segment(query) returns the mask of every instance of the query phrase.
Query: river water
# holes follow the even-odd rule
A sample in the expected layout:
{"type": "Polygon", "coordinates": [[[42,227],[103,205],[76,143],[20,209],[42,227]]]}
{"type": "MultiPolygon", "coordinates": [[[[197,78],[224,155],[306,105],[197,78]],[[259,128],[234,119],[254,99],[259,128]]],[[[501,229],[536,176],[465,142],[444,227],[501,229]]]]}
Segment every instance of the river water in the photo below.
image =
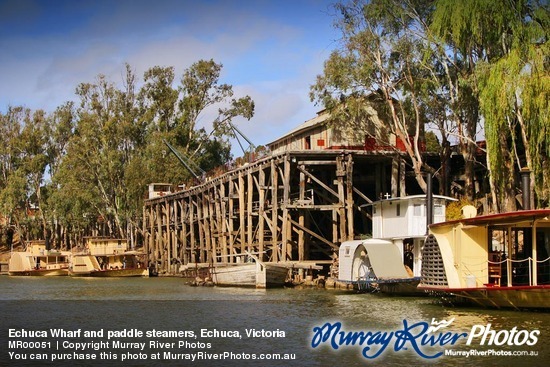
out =
{"type": "Polygon", "coordinates": [[[544,366],[550,361],[550,313],[445,307],[429,297],[390,297],[377,294],[365,294],[323,289],[278,289],[260,290],[244,288],[191,287],[180,278],[124,278],[16,277],[0,276],[0,365],[25,366],[57,365],[128,366],[375,366],[475,365],[480,366],[544,366]],[[343,332],[362,332],[364,339],[353,342],[328,333],[329,327],[339,326],[343,332]],[[452,323],[430,334],[432,338],[422,339],[424,327],[443,320],[452,323]],[[486,330],[488,338],[482,343],[482,335],[486,330]],[[479,334],[468,344],[470,334],[479,334]],[[491,331],[496,337],[490,346],[491,331]],[[433,347],[428,340],[438,341],[433,347]]]}

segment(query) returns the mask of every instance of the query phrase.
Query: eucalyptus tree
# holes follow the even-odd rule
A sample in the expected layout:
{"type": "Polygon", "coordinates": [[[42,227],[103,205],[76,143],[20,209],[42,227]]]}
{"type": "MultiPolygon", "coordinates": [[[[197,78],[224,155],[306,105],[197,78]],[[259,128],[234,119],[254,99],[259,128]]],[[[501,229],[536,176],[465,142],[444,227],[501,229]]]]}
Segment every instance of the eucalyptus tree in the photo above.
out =
{"type": "Polygon", "coordinates": [[[24,207],[26,196],[26,181],[23,172],[18,169],[20,165],[20,150],[18,147],[18,142],[22,127],[22,122],[25,116],[28,111],[22,107],[16,107],[10,106],[5,114],[0,113],[0,212],[6,223],[5,233],[13,233],[13,228],[21,234],[21,229],[18,216],[20,208],[24,207]]]}
{"type": "Polygon", "coordinates": [[[163,140],[168,140],[175,144],[174,139],[174,129],[177,123],[177,112],[179,96],[176,83],[175,67],[165,67],[155,66],[144,72],[144,83],[139,92],[138,100],[141,118],[146,126],[145,131],[147,142],[139,156],[131,161],[128,172],[135,184],[130,186],[130,190],[136,190],[135,195],[139,195],[147,183],[156,182],[182,182],[188,177],[186,172],[182,172],[176,160],[172,158],[163,140]]]}
{"type": "Polygon", "coordinates": [[[445,107],[434,102],[440,101],[436,93],[437,85],[432,76],[432,68],[426,65],[424,36],[417,21],[423,19],[426,11],[422,12],[422,2],[387,1],[383,0],[363,1],[356,1],[337,3],[334,8],[341,14],[335,25],[342,31],[342,47],[332,53],[325,63],[323,74],[318,76],[316,82],[311,88],[311,98],[322,104],[330,111],[332,123],[346,134],[369,134],[388,144],[390,137],[401,140],[411,161],[417,182],[422,189],[427,189],[423,173],[436,170],[426,164],[422,152],[425,126],[429,116],[444,116],[444,113],[435,114],[436,109],[441,110],[445,107]]]}
{"type": "Polygon", "coordinates": [[[36,238],[47,238],[48,231],[47,220],[47,210],[44,186],[49,159],[45,149],[47,140],[48,122],[46,113],[42,110],[32,111],[28,108],[18,107],[10,107],[7,114],[1,116],[2,147],[0,149],[0,155],[2,163],[2,171],[0,187],[0,200],[2,204],[2,215],[13,225],[20,235],[36,238]]]}
{"type": "Polygon", "coordinates": [[[199,60],[184,71],[178,89],[180,93],[180,99],[178,103],[178,109],[177,123],[175,127],[176,143],[183,148],[183,153],[193,158],[197,156],[197,164],[204,170],[210,170],[228,161],[230,148],[227,138],[236,136],[230,125],[234,119],[240,117],[250,120],[254,114],[254,103],[249,95],[235,99],[232,85],[219,82],[223,65],[210,60],[199,60]],[[198,124],[202,119],[206,120],[199,129],[198,124]]]}
{"type": "Polygon", "coordinates": [[[75,204],[69,211],[73,209],[83,218],[99,218],[106,222],[112,235],[125,236],[126,219],[130,216],[126,194],[125,168],[133,156],[136,148],[136,143],[143,135],[139,123],[135,92],[135,79],[131,70],[127,65],[124,81],[124,89],[118,89],[101,74],[95,83],[81,83],[76,90],[81,102],[76,112],[76,126],[66,148],[67,152],[55,180],[60,183],[60,190],[70,197],[75,204]]]}
{"type": "MultiPolygon", "coordinates": [[[[50,180],[46,180],[42,189],[46,193],[45,202],[42,206],[47,210],[47,218],[51,232],[51,240],[58,247],[62,246],[64,238],[72,228],[78,228],[79,221],[71,215],[68,209],[72,196],[71,191],[66,192],[66,197],[63,197],[63,192],[59,183],[59,174],[62,162],[67,153],[67,148],[75,128],[75,108],[73,102],[65,102],[47,117],[46,132],[45,153],[47,156],[48,164],[47,168],[50,180]]],[[[64,244],[68,247],[68,243],[64,244]]]]}
{"type": "MultiPolygon", "coordinates": [[[[249,96],[232,100],[233,92],[231,86],[219,83],[221,65],[210,61],[199,61],[184,72],[180,85],[175,85],[174,67],[153,67],[145,72],[142,88],[138,89],[138,82],[132,69],[127,64],[122,89],[100,74],[94,83],[81,83],[76,90],[80,103],[74,113],[75,123],[74,130],[66,146],[66,155],[59,165],[55,165],[54,183],[59,190],[54,196],[59,212],[75,220],[83,227],[92,217],[106,222],[112,235],[126,236],[130,234],[129,224],[137,226],[136,220],[140,217],[146,184],[156,181],[179,183],[190,177],[169,154],[163,140],[169,141],[199,165],[203,166],[205,170],[226,162],[230,157],[230,150],[223,124],[239,116],[251,119],[254,106],[249,96]],[[204,114],[211,124],[223,126],[209,133],[197,124],[204,114]],[[206,109],[216,109],[213,113],[206,109]]],[[[71,116],[68,110],[58,111],[59,118],[71,116]]]]}
{"type": "Polygon", "coordinates": [[[55,111],[48,116],[48,122],[45,126],[46,130],[46,153],[48,157],[48,167],[49,175],[52,177],[56,175],[58,171],[62,161],[66,154],[68,145],[71,138],[74,133],[76,120],[74,102],[67,102],[56,108],[55,111]]]}
{"type": "Polygon", "coordinates": [[[465,186],[463,192],[470,199],[474,198],[474,168],[476,163],[477,137],[485,129],[494,211],[515,209],[518,169],[525,165],[531,169],[533,182],[539,204],[548,203],[549,190],[548,159],[548,4],[534,0],[509,1],[477,0],[454,1],[450,0],[354,0],[335,5],[341,16],[336,23],[342,32],[342,48],[334,52],[326,62],[324,71],[311,90],[312,99],[322,103],[333,112],[335,121],[345,122],[344,129],[362,133],[368,130],[384,137],[384,129],[398,136],[406,143],[407,134],[414,136],[413,143],[406,147],[419,183],[423,187],[420,170],[428,170],[415,144],[424,122],[438,130],[441,141],[440,156],[443,164],[450,154],[449,145],[452,140],[457,141],[465,162],[465,186]]]}
{"type": "MultiPolygon", "coordinates": [[[[48,233],[46,199],[43,194],[46,171],[49,161],[46,149],[48,126],[47,128],[48,120],[46,114],[43,110],[38,110],[33,113],[26,116],[19,140],[19,148],[21,152],[21,164],[20,168],[26,177],[27,187],[28,206],[32,205],[41,227],[41,238],[48,239],[48,233]]],[[[29,227],[37,223],[31,223],[32,219],[29,222],[29,227]]]]}
{"type": "Polygon", "coordinates": [[[188,180],[191,176],[170,153],[163,141],[167,140],[199,171],[207,171],[225,163],[230,159],[230,146],[227,138],[234,134],[229,123],[239,117],[250,119],[254,113],[254,103],[249,96],[234,98],[233,86],[220,82],[222,65],[210,60],[199,60],[186,69],[177,84],[175,72],[173,67],[166,68],[156,67],[149,69],[144,75],[145,84],[140,92],[142,115],[148,119],[147,135],[149,143],[145,152],[146,163],[135,162],[137,166],[146,164],[155,178],[170,182],[180,182],[188,180]]]}
{"type": "Polygon", "coordinates": [[[144,72],[144,83],[139,92],[139,99],[142,117],[148,125],[148,129],[150,133],[155,131],[160,132],[167,132],[173,129],[175,125],[178,96],[178,91],[174,85],[175,81],[175,72],[174,67],[165,67],[155,66],[144,72]]]}
{"type": "Polygon", "coordinates": [[[22,107],[16,107],[10,106],[5,114],[0,113],[0,190],[5,189],[8,184],[9,177],[16,169],[18,165],[20,153],[16,143],[20,136],[23,120],[27,110],[22,107]]]}

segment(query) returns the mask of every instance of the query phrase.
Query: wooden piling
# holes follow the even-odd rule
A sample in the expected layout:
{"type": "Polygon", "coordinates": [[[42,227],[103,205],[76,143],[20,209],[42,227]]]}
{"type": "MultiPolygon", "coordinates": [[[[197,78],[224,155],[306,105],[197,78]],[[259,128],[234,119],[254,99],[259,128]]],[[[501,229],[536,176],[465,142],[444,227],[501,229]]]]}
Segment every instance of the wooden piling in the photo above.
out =
{"type": "Polygon", "coordinates": [[[249,252],[258,253],[261,260],[277,262],[286,261],[330,261],[341,243],[369,230],[365,219],[370,215],[359,205],[378,198],[388,183],[392,183],[392,192],[396,191],[397,178],[403,176],[401,160],[395,160],[395,153],[387,154],[359,151],[306,151],[288,152],[271,156],[239,168],[185,190],[146,200],[143,211],[143,236],[150,263],[161,273],[176,274],[181,264],[196,263],[236,262],[236,256],[249,252]]]}

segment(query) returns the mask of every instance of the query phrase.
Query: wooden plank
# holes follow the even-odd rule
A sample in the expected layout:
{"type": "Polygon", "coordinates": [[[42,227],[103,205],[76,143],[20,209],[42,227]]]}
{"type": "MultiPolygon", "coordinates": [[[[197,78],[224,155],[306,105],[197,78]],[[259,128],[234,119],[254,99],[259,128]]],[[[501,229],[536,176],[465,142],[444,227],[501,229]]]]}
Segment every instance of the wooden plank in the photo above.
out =
{"type": "Polygon", "coordinates": [[[212,189],[206,191],[203,197],[203,204],[206,210],[204,218],[204,222],[206,237],[206,250],[210,258],[208,261],[217,262],[218,255],[216,245],[216,238],[214,238],[214,234],[216,230],[215,224],[216,222],[216,214],[214,211],[215,207],[214,206],[215,200],[212,189]]]}
{"type": "MultiPolygon", "coordinates": [[[[179,226],[178,217],[177,202],[172,200],[171,202],[172,212],[174,227],[172,231],[172,255],[169,259],[171,265],[172,263],[172,259],[179,259],[178,247],[179,243],[178,242],[179,226]]],[[[171,267],[170,274],[175,274],[173,265],[171,267]]]]}
{"type": "Polygon", "coordinates": [[[290,244],[291,236],[291,227],[289,221],[289,215],[288,206],[290,198],[290,181],[291,171],[290,160],[288,156],[285,156],[284,165],[283,188],[283,208],[282,215],[283,219],[282,226],[282,254],[281,260],[285,261],[289,258],[291,258],[292,251],[291,242],[290,244]]]}
{"type": "Polygon", "coordinates": [[[305,231],[307,233],[316,238],[322,242],[330,246],[335,250],[339,250],[339,246],[327,240],[318,234],[305,227],[300,227],[299,223],[289,218],[290,223],[305,231]]]}
{"type": "Polygon", "coordinates": [[[278,170],[275,163],[275,160],[271,160],[271,170],[272,190],[271,189],[272,204],[271,202],[272,208],[271,226],[272,234],[272,261],[277,262],[279,257],[278,254],[278,247],[277,243],[278,239],[278,228],[277,224],[278,218],[278,170]]]}
{"type": "Polygon", "coordinates": [[[148,210],[147,206],[143,206],[142,211],[142,215],[143,237],[143,241],[145,252],[147,255],[147,262],[148,264],[149,254],[149,244],[150,228],[149,231],[150,226],[150,222],[149,222],[147,214],[148,214],[148,210]]]}
{"type": "MultiPolygon", "coordinates": [[[[287,267],[295,269],[316,270],[322,270],[323,266],[318,264],[322,264],[327,263],[324,261],[283,261],[285,262],[280,262],[276,264],[287,266],[285,267],[287,267]]],[[[329,263],[332,263],[332,260],[330,260],[329,263]]]]}
{"type": "Polygon", "coordinates": [[[190,257],[192,262],[197,261],[197,252],[195,240],[195,232],[194,217],[195,213],[194,209],[194,205],[192,201],[191,197],[188,198],[189,214],[189,220],[190,226],[189,224],[190,248],[190,257]]]}
{"type": "Polygon", "coordinates": [[[337,163],[333,160],[328,161],[312,160],[301,160],[297,162],[299,166],[300,165],[305,165],[309,166],[314,165],[334,165],[337,163]]]}
{"type": "Polygon", "coordinates": [[[158,270],[158,265],[157,261],[160,260],[158,256],[159,250],[160,249],[162,244],[161,242],[162,238],[161,239],[162,233],[162,224],[161,207],[162,203],[158,203],[155,207],[156,207],[157,230],[157,232],[155,238],[154,252],[153,261],[155,261],[155,266],[158,270]]]}
{"type": "Polygon", "coordinates": [[[351,154],[347,154],[347,162],[345,163],[346,175],[346,180],[345,184],[346,194],[347,220],[347,226],[348,240],[353,240],[354,236],[354,214],[353,185],[353,158],[351,154]]]}
{"type": "Polygon", "coordinates": [[[259,194],[258,224],[258,251],[260,252],[259,257],[261,261],[264,261],[264,237],[265,223],[264,212],[266,191],[265,186],[265,172],[262,167],[259,172],[258,183],[257,185],[259,194]]]}
{"type": "Polygon", "coordinates": [[[254,251],[250,248],[253,242],[253,233],[254,235],[253,226],[253,205],[254,189],[254,185],[251,171],[249,169],[247,172],[247,219],[247,247],[245,251],[254,251]]]}
{"type": "Polygon", "coordinates": [[[301,168],[302,167],[298,167],[298,171],[299,170],[305,174],[322,187],[327,191],[336,197],[339,198],[339,194],[331,188],[329,187],[319,179],[306,170],[301,168]]]}
{"type": "Polygon", "coordinates": [[[203,215],[203,207],[202,202],[198,196],[197,199],[197,220],[198,228],[199,244],[198,242],[199,248],[199,261],[201,262],[205,262],[209,261],[205,253],[205,248],[204,239],[205,235],[203,225],[202,219],[203,215]]]}
{"type": "Polygon", "coordinates": [[[305,209],[315,211],[321,211],[340,210],[338,209],[345,207],[341,204],[330,204],[322,205],[324,204],[312,205],[290,204],[286,208],[293,209],[305,209]]]}
{"type": "Polygon", "coordinates": [[[333,243],[339,242],[337,241],[339,240],[338,233],[338,211],[337,209],[333,209],[332,212],[332,233],[333,243]]]}
{"type": "Polygon", "coordinates": [[[220,195],[218,203],[220,207],[220,216],[219,220],[221,221],[221,230],[223,234],[221,238],[222,256],[228,256],[228,248],[227,243],[228,239],[226,233],[228,231],[227,212],[227,205],[228,201],[226,195],[225,188],[225,184],[221,181],[219,189],[219,195],[220,195]]]}
{"type": "Polygon", "coordinates": [[[353,191],[357,194],[364,200],[368,203],[372,203],[373,201],[365,195],[359,190],[357,188],[353,187],[353,191]]]}
{"type": "MultiPolygon", "coordinates": [[[[304,240],[304,231],[300,228],[304,227],[304,221],[305,223],[304,214],[304,210],[300,210],[298,214],[298,222],[300,226],[298,233],[298,260],[301,261],[305,259],[304,240]]],[[[306,181],[305,174],[301,171],[306,169],[303,164],[299,166],[303,169],[300,171],[299,186],[299,199],[302,203],[305,198],[305,191],[306,181]]]]}
{"type": "Polygon", "coordinates": [[[392,162],[391,171],[391,193],[392,197],[398,197],[399,183],[399,156],[397,155],[392,158],[391,164],[392,162]]]}
{"type": "Polygon", "coordinates": [[[347,240],[347,236],[346,215],[344,206],[345,204],[344,176],[345,171],[342,157],[336,157],[337,163],[336,167],[337,171],[337,181],[338,193],[339,203],[343,206],[338,210],[339,218],[339,241],[343,242],[347,240]]]}
{"type": "Polygon", "coordinates": [[[184,199],[178,199],[178,204],[180,205],[181,215],[181,226],[182,226],[180,234],[181,238],[182,248],[183,253],[182,260],[182,264],[186,264],[190,261],[189,257],[187,236],[188,230],[186,220],[187,215],[188,217],[188,208],[184,199]]]}
{"type": "Polygon", "coordinates": [[[229,242],[229,246],[228,253],[231,254],[233,253],[236,239],[234,228],[234,222],[233,218],[234,208],[234,183],[232,179],[229,183],[229,189],[228,212],[228,220],[229,242]]]}
{"type": "Polygon", "coordinates": [[[244,182],[243,171],[239,171],[238,180],[239,207],[239,216],[240,238],[240,252],[244,254],[245,248],[246,235],[245,230],[245,204],[246,206],[245,197],[245,186],[244,182]]]}

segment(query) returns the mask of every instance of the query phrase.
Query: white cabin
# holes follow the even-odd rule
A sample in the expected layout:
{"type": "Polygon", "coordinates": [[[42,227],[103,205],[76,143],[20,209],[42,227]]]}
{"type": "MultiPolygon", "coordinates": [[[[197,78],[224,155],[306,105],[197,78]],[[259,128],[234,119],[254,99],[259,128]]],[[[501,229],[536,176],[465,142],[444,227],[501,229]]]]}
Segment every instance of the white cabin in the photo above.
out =
{"type": "Polygon", "coordinates": [[[151,199],[163,196],[169,194],[173,192],[172,187],[172,185],[168,183],[152,183],[148,185],[148,199],[151,199]]]}
{"type": "MultiPolygon", "coordinates": [[[[387,240],[397,247],[402,257],[403,264],[409,268],[415,277],[420,277],[422,261],[421,253],[427,233],[427,221],[426,196],[425,194],[383,199],[372,203],[372,216],[373,220],[372,237],[374,238],[387,240]]],[[[446,210],[446,205],[451,201],[457,201],[453,198],[439,195],[433,195],[433,223],[445,222],[446,210]]]]}
{"type": "MultiPolygon", "coordinates": [[[[413,195],[404,197],[390,198],[372,203],[373,210],[372,214],[373,218],[373,238],[391,239],[396,238],[403,238],[421,236],[425,236],[427,233],[426,195],[413,195]]],[[[447,202],[452,201],[456,201],[456,199],[444,196],[433,195],[433,223],[439,223],[445,221],[446,207],[447,202]]]]}

